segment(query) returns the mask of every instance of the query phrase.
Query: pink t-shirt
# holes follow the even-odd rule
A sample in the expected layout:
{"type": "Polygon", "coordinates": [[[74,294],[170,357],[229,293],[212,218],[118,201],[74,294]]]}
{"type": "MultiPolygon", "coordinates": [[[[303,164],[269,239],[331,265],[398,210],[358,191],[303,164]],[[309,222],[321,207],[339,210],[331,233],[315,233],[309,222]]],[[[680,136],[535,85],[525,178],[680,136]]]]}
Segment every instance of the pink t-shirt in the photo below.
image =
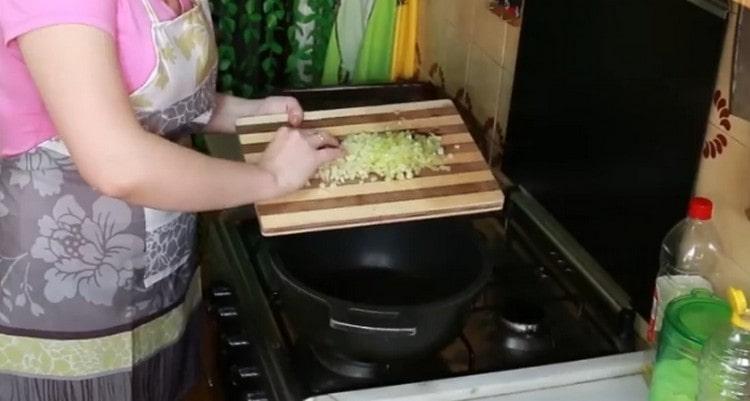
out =
{"type": "MultiPolygon", "coordinates": [[[[142,0],[0,0],[0,156],[8,156],[22,153],[56,135],[56,130],[44,106],[40,96],[24,62],[16,40],[21,35],[38,28],[60,24],[84,24],[98,28],[112,35],[116,40],[124,83],[131,93],[147,80],[156,62],[151,33],[151,22],[142,0]]],[[[149,0],[161,21],[177,18],[177,13],[162,0],[149,0]]],[[[192,7],[192,0],[179,0],[184,11],[192,7]]]]}

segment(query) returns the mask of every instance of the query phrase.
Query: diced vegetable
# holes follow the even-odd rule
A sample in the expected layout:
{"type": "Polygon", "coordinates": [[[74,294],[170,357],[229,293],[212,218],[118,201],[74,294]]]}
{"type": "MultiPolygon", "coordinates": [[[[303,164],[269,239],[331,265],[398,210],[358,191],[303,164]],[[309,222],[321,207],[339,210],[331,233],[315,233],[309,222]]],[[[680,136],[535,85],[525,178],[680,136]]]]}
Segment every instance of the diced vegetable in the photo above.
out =
{"type": "Polygon", "coordinates": [[[357,182],[361,183],[382,180],[388,181],[410,179],[418,175],[425,169],[436,171],[450,170],[445,164],[444,150],[441,144],[441,137],[431,134],[417,134],[411,131],[389,131],[376,133],[367,132],[348,135],[342,142],[342,146],[346,152],[346,156],[340,159],[322,166],[319,170],[317,176],[323,182],[323,186],[333,186],[340,184],[357,182]]]}

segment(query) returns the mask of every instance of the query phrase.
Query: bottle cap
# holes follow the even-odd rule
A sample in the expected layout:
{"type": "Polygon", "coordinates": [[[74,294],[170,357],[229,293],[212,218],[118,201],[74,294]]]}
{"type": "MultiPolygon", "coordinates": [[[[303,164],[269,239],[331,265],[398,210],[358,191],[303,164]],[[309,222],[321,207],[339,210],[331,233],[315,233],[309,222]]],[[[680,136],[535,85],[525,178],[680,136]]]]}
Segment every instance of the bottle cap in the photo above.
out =
{"type": "Polygon", "coordinates": [[[688,217],[699,220],[710,220],[712,216],[713,205],[712,201],[706,198],[700,197],[695,197],[690,200],[688,211],[688,217]]]}
{"type": "Polygon", "coordinates": [[[730,286],[728,293],[728,299],[733,311],[731,321],[734,326],[750,331],[750,310],[748,310],[747,300],[743,291],[730,286]]]}

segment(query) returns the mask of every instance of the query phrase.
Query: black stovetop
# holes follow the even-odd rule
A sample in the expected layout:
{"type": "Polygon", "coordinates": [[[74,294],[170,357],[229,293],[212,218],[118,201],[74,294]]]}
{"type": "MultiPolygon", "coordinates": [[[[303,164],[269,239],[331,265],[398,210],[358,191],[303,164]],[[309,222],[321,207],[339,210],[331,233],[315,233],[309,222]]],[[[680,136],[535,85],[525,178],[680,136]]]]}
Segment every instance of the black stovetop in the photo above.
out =
{"type": "Polygon", "coordinates": [[[491,245],[494,253],[494,276],[477,299],[461,336],[437,354],[420,361],[410,361],[401,365],[376,365],[347,360],[337,355],[322,354],[297,339],[294,328],[284,316],[284,309],[270,280],[254,255],[260,237],[255,219],[227,220],[222,227],[226,234],[222,240],[239,265],[226,269],[225,281],[218,286],[217,308],[223,306],[224,365],[228,374],[231,399],[299,400],[315,395],[503,370],[590,358],[632,350],[632,312],[627,308],[615,311],[599,293],[602,289],[545,240],[518,208],[508,207],[505,215],[484,215],[470,218],[491,245]],[[226,290],[234,293],[227,297],[226,290]]]}

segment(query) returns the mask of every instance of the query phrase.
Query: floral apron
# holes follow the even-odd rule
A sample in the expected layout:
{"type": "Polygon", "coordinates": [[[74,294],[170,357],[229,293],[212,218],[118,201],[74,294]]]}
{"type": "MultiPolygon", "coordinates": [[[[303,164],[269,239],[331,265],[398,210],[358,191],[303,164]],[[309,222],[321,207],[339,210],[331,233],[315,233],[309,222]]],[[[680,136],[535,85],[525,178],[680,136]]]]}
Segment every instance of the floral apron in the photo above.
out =
{"type": "MultiPolygon", "coordinates": [[[[167,401],[180,399],[197,379],[199,365],[199,332],[200,276],[195,258],[196,222],[195,215],[152,210],[102,195],[84,182],[63,143],[56,137],[23,154],[0,159],[0,395],[3,401],[167,401]]],[[[212,111],[215,91],[217,58],[208,2],[203,0],[173,20],[160,22],[149,0],[141,0],[151,19],[157,62],[146,83],[129,96],[140,123],[151,132],[176,140],[212,111]]]]}

